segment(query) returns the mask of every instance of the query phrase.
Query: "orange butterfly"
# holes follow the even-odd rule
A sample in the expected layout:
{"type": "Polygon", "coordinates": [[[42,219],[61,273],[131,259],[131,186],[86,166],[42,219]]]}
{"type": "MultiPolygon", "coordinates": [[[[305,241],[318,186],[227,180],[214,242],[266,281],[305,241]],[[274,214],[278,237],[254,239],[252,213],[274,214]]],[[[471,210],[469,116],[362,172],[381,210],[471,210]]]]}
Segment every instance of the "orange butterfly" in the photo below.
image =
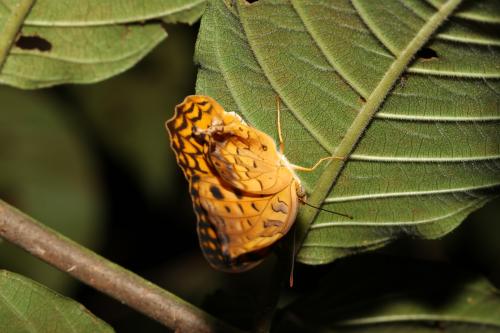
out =
{"type": "Polygon", "coordinates": [[[323,159],[310,169],[292,166],[278,150],[272,138],[266,134],[248,125],[235,113],[226,111],[213,99],[207,96],[194,95],[186,97],[182,103],[176,106],[174,116],[166,124],[177,161],[189,183],[194,208],[198,221],[197,230],[202,251],[211,266],[222,271],[241,272],[250,269],[260,262],[274,243],[286,234],[291,227],[297,215],[299,199],[304,197],[305,193],[293,169],[311,170],[315,168],[323,159]]]}

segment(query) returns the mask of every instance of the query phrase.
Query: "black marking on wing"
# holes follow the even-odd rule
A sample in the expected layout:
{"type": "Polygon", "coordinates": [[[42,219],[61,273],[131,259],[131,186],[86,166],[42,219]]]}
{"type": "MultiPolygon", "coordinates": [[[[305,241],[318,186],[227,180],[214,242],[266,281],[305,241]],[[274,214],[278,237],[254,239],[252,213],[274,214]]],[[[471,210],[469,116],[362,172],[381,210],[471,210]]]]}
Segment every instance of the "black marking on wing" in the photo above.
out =
{"type": "Polygon", "coordinates": [[[185,116],[181,116],[182,121],[180,125],[178,127],[174,128],[176,131],[181,131],[187,128],[188,126],[188,121],[186,117],[185,116]]]}
{"type": "Polygon", "coordinates": [[[224,198],[224,197],[220,190],[217,186],[213,185],[211,186],[210,187],[210,191],[214,197],[215,198],[219,200],[225,199],[224,198]]]}
{"type": "Polygon", "coordinates": [[[205,214],[207,213],[205,209],[200,205],[195,205],[194,207],[195,213],[200,214],[205,214]]]}
{"type": "Polygon", "coordinates": [[[238,199],[242,199],[243,195],[243,193],[240,189],[236,188],[235,189],[234,187],[233,192],[238,199]]]}
{"type": "Polygon", "coordinates": [[[237,205],[239,209],[241,212],[242,213],[244,213],[244,210],[241,204],[239,203],[237,203],[237,205]]]}
{"type": "Polygon", "coordinates": [[[273,226],[280,227],[283,223],[283,221],[276,220],[272,220],[271,219],[264,221],[264,227],[267,228],[273,226]]]}
{"type": "Polygon", "coordinates": [[[288,206],[285,202],[281,201],[278,197],[278,202],[273,202],[271,205],[272,210],[275,212],[280,212],[284,214],[287,214],[288,212],[288,206]]]}

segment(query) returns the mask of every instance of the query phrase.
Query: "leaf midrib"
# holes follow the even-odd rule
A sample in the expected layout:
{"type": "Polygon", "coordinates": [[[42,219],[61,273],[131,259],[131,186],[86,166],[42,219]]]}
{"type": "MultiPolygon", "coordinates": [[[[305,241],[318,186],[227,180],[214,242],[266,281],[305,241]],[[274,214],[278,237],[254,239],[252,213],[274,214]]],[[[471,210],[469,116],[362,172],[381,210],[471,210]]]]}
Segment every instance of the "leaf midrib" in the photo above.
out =
{"type": "Polygon", "coordinates": [[[407,315],[409,314],[397,315],[373,316],[373,317],[349,320],[339,323],[339,326],[355,326],[357,327],[362,326],[386,324],[398,322],[422,322],[437,321],[451,323],[473,325],[478,325],[482,327],[487,326],[494,328],[500,328],[500,324],[493,322],[486,322],[480,318],[475,319],[473,318],[461,317],[457,315],[453,316],[442,315],[430,313],[425,313],[421,314],[407,315]]]}
{"type": "MultiPolygon", "coordinates": [[[[368,98],[346,133],[333,155],[346,158],[343,160],[335,160],[329,163],[319,178],[308,200],[311,205],[320,207],[333,187],[345,165],[346,160],[361,139],[365,130],[371,122],[375,114],[394,85],[410,63],[418,50],[426,43],[439,27],[453,12],[461,2],[461,0],[449,0],[440,7],[437,11],[422,27],[408,44],[396,58],[378,84],[368,98]]],[[[319,213],[319,210],[304,206],[299,213],[297,225],[297,244],[296,248],[299,249],[305,238],[313,221],[319,213]]],[[[356,8],[356,0],[352,3],[356,8]]],[[[360,11],[358,7],[358,14],[360,11]]]]}

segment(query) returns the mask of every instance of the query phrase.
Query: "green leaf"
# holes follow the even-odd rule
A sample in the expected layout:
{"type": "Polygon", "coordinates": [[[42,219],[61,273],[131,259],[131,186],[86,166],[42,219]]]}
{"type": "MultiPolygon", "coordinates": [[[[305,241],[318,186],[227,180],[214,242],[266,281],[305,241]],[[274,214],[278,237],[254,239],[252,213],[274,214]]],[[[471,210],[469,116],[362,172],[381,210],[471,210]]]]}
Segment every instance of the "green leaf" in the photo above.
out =
{"type": "MultiPolygon", "coordinates": [[[[98,167],[89,148],[75,130],[63,116],[72,110],[66,108],[49,95],[38,92],[28,92],[6,87],[0,87],[0,100],[2,104],[0,115],[0,198],[14,205],[34,217],[43,221],[49,226],[83,245],[96,248],[103,239],[104,225],[103,202],[104,198],[97,175],[98,167]]],[[[76,285],[74,279],[7,242],[0,242],[0,266],[33,278],[51,288],[61,292],[68,292],[76,285]]]]}
{"type": "Polygon", "coordinates": [[[160,21],[192,23],[198,19],[204,8],[205,0],[131,1],[118,5],[112,0],[101,1],[89,0],[82,1],[72,0],[64,1],[36,0],[5,0],[0,5],[0,82],[22,88],[39,88],[65,83],[88,83],[100,81],[122,72],[134,65],[166,37],[166,33],[160,21]]]}
{"type": "Polygon", "coordinates": [[[110,153],[139,180],[143,190],[148,196],[148,200],[153,201],[164,207],[166,203],[179,194],[177,189],[171,185],[175,180],[177,168],[174,155],[164,153],[170,149],[164,126],[167,117],[165,105],[175,105],[192,89],[196,70],[193,66],[192,59],[195,36],[192,29],[185,26],[178,25],[169,27],[171,33],[168,43],[162,43],[139,64],[124,75],[98,84],[68,87],[75,98],[75,102],[85,113],[110,153]],[[115,92],[118,91],[127,91],[127,98],[115,92]]]}
{"type": "Polygon", "coordinates": [[[200,65],[196,92],[214,97],[229,111],[237,111],[251,124],[277,138],[275,97],[280,96],[286,157],[294,164],[311,166],[320,158],[331,155],[348,158],[345,162],[337,160],[325,164],[314,172],[298,174],[309,195],[309,204],[355,216],[352,220],[307,207],[301,207],[298,220],[298,239],[303,242],[297,259],[303,263],[318,264],[330,262],[339,257],[380,247],[402,236],[437,238],[456,228],[465,217],[493,197],[500,183],[500,21],[495,0],[481,2],[452,0],[429,3],[412,0],[371,1],[367,0],[313,1],[260,0],[251,4],[241,0],[232,5],[212,0],[203,17],[197,44],[196,58],[200,65]]]}
{"type": "Polygon", "coordinates": [[[0,320],[2,331],[7,332],[39,332],[62,333],[74,332],[85,333],[115,332],[114,330],[104,322],[94,316],[80,304],[53,291],[27,278],[17,274],[3,270],[0,270],[0,320]]]}
{"type": "Polygon", "coordinates": [[[280,319],[276,324],[276,332],[358,332],[496,332],[500,332],[500,292],[496,289],[484,278],[445,264],[368,255],[337,263],[331,270],[317,285],[313,292],[297,299],[280,311],[280,319]]]}

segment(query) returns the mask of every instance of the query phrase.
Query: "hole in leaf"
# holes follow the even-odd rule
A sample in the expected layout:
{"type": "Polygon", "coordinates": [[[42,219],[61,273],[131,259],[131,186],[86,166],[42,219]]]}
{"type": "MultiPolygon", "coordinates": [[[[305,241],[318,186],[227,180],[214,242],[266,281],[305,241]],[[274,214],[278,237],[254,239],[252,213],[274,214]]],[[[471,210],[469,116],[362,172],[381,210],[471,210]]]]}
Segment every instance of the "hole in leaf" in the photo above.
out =
{"type": "Polygon", "coordinates": [[[406,85],[408,78],[408,76],[404,74],[400,77],[399,82],[399,86],[402,88],[404,88],[406,85]]]}
{"type": "Polygon", "coordinates": [[[438,58],[438,56],[437,52],[430,48],[421,48],[416,54],[417,57],[423,60],[427,60],[436,59],[438,58]]]}
{"type": "Polygon", "coordinates": [[[247,3],[251,4],[259,1],[257,0],[246,0],[247,3]]]}
{"type": "Polygon", "coordinates": [[[47,40],[39,36],[34,35],[32,36],[25,36],[21,35],[17,40],[15,44],[18,47],[25,50],[33,50],[35,49],[44,52],[50,51],[52,48],[52,44],[47,40]]]}

